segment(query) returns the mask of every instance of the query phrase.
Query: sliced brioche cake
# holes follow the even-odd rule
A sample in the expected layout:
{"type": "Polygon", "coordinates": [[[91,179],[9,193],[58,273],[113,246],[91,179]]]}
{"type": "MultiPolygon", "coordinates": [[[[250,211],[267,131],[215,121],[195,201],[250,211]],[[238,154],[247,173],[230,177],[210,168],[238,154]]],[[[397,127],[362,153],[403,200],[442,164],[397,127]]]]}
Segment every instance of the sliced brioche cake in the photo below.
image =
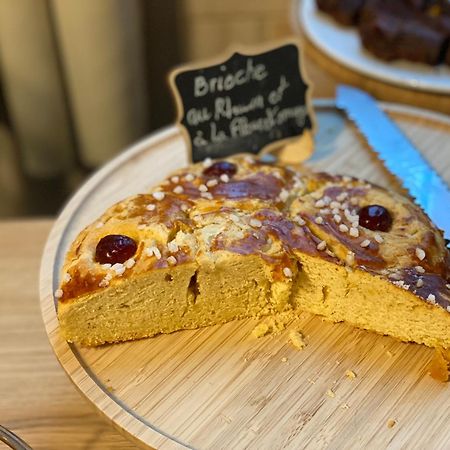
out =
{"type": "Polygon", "coordinates": [[[450,348],[450,305],[449,256],[442,235],[419,208],[407,198],[360,180],[268,164],[249,156],[236,156],[225,160],[195,164],[172,175],[149,193],[135,196],[113,206],[97,221],[82,231],[71,247],[64,264],[60,287],[56,292],[61,330],[67,340],[90,346],[141,338],[183,329],[191,329],[243,318],[262,316],[287,311],[309,311],[335,321],[345,321],[355,326],[434,347],[450,348]]]}

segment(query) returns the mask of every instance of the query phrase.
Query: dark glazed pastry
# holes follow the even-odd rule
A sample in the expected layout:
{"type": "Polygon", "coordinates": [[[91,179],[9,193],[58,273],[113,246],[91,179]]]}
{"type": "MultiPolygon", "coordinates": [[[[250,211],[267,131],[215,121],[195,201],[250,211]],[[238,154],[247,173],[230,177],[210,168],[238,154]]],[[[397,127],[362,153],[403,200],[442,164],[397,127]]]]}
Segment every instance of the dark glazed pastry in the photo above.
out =
{"type": "Polygon", "coordinates": [[[317,0],[317,5],[320,10],[334,17],[335,20],[344,25],[355,25],[358,20],[358,15],[361,8],[363,6],[364,0],[349,0],[345,1],[337,0],[317,0]]]}
{"type": "Polygon", "coordinates": [[[435,10],[413,7],[405,1],[367,0],[361,11],[360,17],[359,28],[363,44],[366,48],[381,59],[390,60],[402,59],[416,62],[420,62],[432,65],[436,65],[442,62],[443,50],[447,47],[450,34],[450,27],[445,16],[435,10]]]}
{"type": "Polygon", "coordinates": [[[432,65],[444,63],[450,64],[450,2],[443,0],[365,0],[358,2],[352,0],[334,1],[325,1],[317,0],[318,8],[334,17],[338,22],[348,25],[357,25],[363,46],[378,58],[388,61],[405,60],[432,65]]]}

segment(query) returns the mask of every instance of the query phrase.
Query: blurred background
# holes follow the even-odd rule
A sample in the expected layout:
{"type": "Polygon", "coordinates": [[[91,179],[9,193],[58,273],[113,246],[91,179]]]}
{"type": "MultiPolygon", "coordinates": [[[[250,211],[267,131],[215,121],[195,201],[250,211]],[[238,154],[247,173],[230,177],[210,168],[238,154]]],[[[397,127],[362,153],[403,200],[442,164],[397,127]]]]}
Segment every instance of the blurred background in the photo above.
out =
{"type": "Polygon", "coordinates": [[[238,35],[240,44],[254,44],[292,34],[289,18],[290,0],[230,0],[224,1],[190,0],[0,0],[0,217],[56,214],[70,194],[93,171],[132,143],[154,130],[173,122],[175,115],[172,98],[166,82],[166,73],[178,64],[208,57],[226,49],[238,35]]]}

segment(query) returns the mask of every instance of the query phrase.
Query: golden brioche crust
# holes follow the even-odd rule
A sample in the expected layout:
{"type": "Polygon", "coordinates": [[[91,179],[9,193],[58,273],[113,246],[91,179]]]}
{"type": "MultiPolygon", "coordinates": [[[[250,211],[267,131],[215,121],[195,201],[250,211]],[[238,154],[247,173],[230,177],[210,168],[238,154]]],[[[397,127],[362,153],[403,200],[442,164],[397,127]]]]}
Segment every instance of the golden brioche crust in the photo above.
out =
{"type": "Polygon", "coordinates": [[[95,248],[101,237],[110,234],[125,234],[139,242],[138,251],[118,281],[142,272],[170,266],[166,258],[174,256],[179,264],[194,261],[199,244],[192,238],[194,230],[203,227],[216,216],[228,216],[232,224],[240,223],[243,235],[236,234],[231,226],[215,237],[210,244],[210,251],[222,249],[241,254],[259,254],[274,262],[275,273],[282,265],[267,247],[268,241],[281,246],[280,261],[290,256],[295,250],[377,274],[428,301],[430,294],[434,295],[436,304],[446,309],[450,307],[450,291],[446,285],[449,274],[448,254],[442,235],[418,206],[406,198],[364,181],[351,178],[311,172],[301,174],[289,168],[263,163],[249,156],[236,157],[226,159],[238,166],[238,173],[231,179],[207,184],[215,179],[202,174],[205,164],[199,163],[172,175],[149,193],[137,195],[112,206],[99,220],[88,227],[80,234],[67,255],[61,287],[63,294],[59,301],[67,301],[88,292],[106,287],[99,285],[111,268],[94,262],[95,248]],[[357,209],[368,204],[381,204],[393,212],[394,222],[389,232],[382,233],[359,227],[357,237],[344,230],[357,221],[357,209]],[[146,257],[145,251],[153,245],[159,249],[162,258],[146,257]],[[172,238],[179,241],[177,251],[169,251],[168,245],[172,238]],[[421,261],[416,254],[418,248],[426,250],[426,257],[421,261]],[[316,248],[322,240],[328,244],[322,251],[316,248]],[[420,287],[416,287],[418,278],[423,279],[420,287]],[[360,246],[366,240],[370,241],[369,246],[360,246]]]}
{"type": "Polygon", "coordinates": [[[383,278],[417,297],[450,313],[449,256],[442,234],[413,202],[406,198],[364,181],[356,179],[267,164],[249,156],[236,156],[225,159],[237,167],[237,174],[213,177],[202,173],[213,162],[207,161],[176,172],[147,194],[137,195],[112,206],[100,219],[81,232],[67,255],[58,297],[60,303],[75,301],[82,296],[150,271],[198,261],[203,254],[212,255],[223,250],[242,255],[258,255],[272,268],[270,276],[271,280],[288,282],[302,253],[323,259],[338,265],[365,271],[383,278]],[[100,239],[109,234],[125,234],[139,243],[135,256],[123,264],[103,265],[95,261],[95,248],[100,239]],[[384,205],[393,215],[392,228],[387,232],[372,231],[357,225],[359,208],[372,204],[384,205]]]}

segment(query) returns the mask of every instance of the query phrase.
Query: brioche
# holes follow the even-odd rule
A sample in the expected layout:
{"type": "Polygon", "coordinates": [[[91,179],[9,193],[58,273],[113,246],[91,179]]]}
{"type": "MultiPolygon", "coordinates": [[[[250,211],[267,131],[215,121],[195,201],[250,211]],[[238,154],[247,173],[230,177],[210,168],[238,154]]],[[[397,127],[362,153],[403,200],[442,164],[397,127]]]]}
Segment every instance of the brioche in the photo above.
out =
{"type": "Polygon", "coordinates": [[[134,196],[111,207],[96,221],[81,232],[69,250],[62,271],[60,286],[56,293],[61,331],[68,341],[90,346],[142,338],[184,329],[193,329],[244,318],[264,316],[289,311],[295,315],[306,310],[336,322],[344,321],[360,328],[433,347],[450,348],[450,307],[449,254],[442,235],[423,212],[409,199],[361,180],[264,163],[252,156],[240,155],[214,162],[207,160],[176,172],[148,193],[134,196]]]}

